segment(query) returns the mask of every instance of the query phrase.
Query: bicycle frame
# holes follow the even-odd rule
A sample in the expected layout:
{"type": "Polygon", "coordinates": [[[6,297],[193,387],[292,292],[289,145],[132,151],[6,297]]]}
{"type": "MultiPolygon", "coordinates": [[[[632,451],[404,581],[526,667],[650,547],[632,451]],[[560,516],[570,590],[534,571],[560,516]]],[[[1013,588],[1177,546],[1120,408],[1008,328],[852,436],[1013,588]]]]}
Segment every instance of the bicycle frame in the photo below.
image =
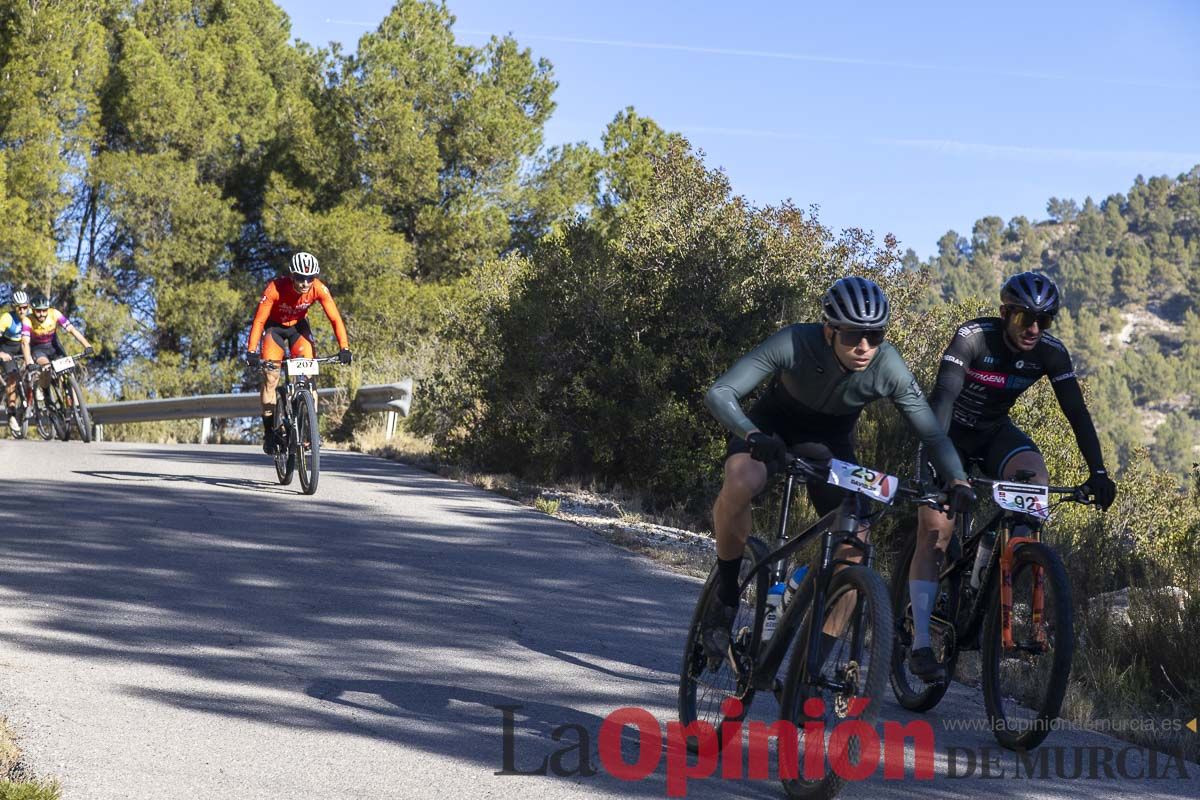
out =
{"type": "MultiPolygon", "coordinates": [[[[939,582],[959,571],[969,575],[982,534],[988,530],[997,530],[997,543],[985,568],[980,586],[963,626],[959,628],[956,620],[944,620],[946,624],[954,628],[957,642],[970,642],[978,635],[996,588],[997,576],[999,581],[1002,646],[1007,652],[1018,648],[1012,637],[1012,573],[1017,549],[1023,545],[1040,542],[1041,522],[1030,516],[1000,509],[975,531],[970,532],[969,514],[959,515],[955,534],[962,544],[962,555],[940,572],[939,582]],[[1014,527],[1027,520],[1031,535],[1013,536],[1014,527]]],[[[1046,636],[1041,624],[1044,611],[1044,575],[1040,566],[1032,565],[1031,570],[1034,583],[1031,615],[1039,646],[1046,646],[1046,636]]],[[[1080,496],[1078,487],[1049,486],[1049,494],[1080,496]]],[[[972,479],[973,484],[990,488],[998,481],[972,479]]]]}
{"type": "MultiPolygon", "coordinates": [[[[807,604],[792,602],[786,608],[766,649],[754,660],[751,678],[755,688],[761,690],[769,689],[801,622],[804,608],[812,608],[817,618],[822,615],[827,588],[836,568],[839,564],[854,565],[858,563],[845,558],[834,559],[836,548],[848,545],[862,552],[864,566],[871,567],[874,562],[872,546],[858,537],[857,533],[861,517],[847,507],[854,504],[854,497],[849,497],[836,509],[829,512],[795,537],[788,539],[786,532],[798,476],[808,479],[819,478],[816,468],[803,459],[796,459],[786,469],[786,481],[779,518],[778,539],[783,543],[757,563],[739,586],[739,594],[770,564],[769,584],[786,580],[787,565],[792,554],[819,535],[823,535],[819,572],[815,577],[813,597],[807,604]]],[[[751,652],[757,652],[760,644],[766,597],[760,593],[756,604],[754,629],[751,640],[751,652]]],[[[819,652],[810,640],[807,650],[808,675],[820,675],[819,652]]],[[[853,658],[860,659],[863,645],[861,626],[856,625],[851,654],[853,658]]],[[[834,691],[842,691],[846,687],[838,682],[820,678],[819,684],[834,691]]],[[[819,631],[824,619],[814,618],[811,630],[819,631]]],[[[740,665],[732,664],[734,674],[740,674],[740,665]]]]}

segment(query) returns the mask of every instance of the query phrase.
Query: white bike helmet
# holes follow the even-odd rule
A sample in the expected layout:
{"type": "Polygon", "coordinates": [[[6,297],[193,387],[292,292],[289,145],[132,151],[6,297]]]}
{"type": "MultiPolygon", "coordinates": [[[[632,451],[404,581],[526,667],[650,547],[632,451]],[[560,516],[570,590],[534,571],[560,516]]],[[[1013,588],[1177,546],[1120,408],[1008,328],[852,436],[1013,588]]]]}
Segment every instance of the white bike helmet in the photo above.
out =
{"type": "Polygon", "coordinates": [[[307,277],[315,277],[320,274],[319,264],[317,258],[309,253],[301,251],[294,254],[290,262],[289,274],[307,277]]]}
{"type": "Polygon", "coordinates": [[[13,306],[22,306],[29,305],[29,296],[24,290],[17,290],[12,293],[11,302],[13,306]]]}

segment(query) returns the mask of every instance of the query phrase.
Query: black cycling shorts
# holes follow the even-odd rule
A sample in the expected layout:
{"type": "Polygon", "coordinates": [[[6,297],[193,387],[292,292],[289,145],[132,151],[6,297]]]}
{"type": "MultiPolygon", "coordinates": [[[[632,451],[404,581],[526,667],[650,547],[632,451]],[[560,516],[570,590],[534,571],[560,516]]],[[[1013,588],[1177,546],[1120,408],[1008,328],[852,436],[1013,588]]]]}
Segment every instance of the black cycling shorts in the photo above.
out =
{"type": "MultiPolygon", "coordinates": [[[[971,429],[952,422],[947,435],[958,452],[964,468],[969,471],[973,463],[979,467],[984,477],[991,479],[1001,479],[1005,468],[1012,457],[1024,451],[1041,452],[1029,436],[1010,420],[1006,418],[1001,424],[984,429],[971,429]]],[[[926,462],[922,478],[931,482],[936,481],[936,471],[926,462]]]]}
{"type": "Polygon", "coordinates": [[[307,319],[302,319],[293,325],[287,326],[268,323],[264,330],[264,336],[269,338],[284,351],[284,358],[288,358],[295,344],[302,338],[308,340],[313,347],[313,351],[315,356],[315,340],[307,319]]]}
{"type": "Polygon", "coordinates": [[[67,354],[62,347],[56,335],[50,342],[35,344],[31,344],[31,356],[35,361],[40,357],[45,357],[50,360],[63,357],[67,354]]]}
{"type": "MultiPolygon", "coordinates": [[[[768,434],[778,434],[791,449],[802,444],[821,444],[827,446],[835,458],[857,464],[854,445],[854,429],[858,415],[834,416],[811,411],[797,403],[776,379],[764,395],[748,410],[747,415],[757,428],[768,434]]],[[[843,489],[824,482],[807,482],[808,495],[817,513],[823,516],[838,507],[847,495],[843,489]]],[[[727,444],[726,459],[737,453],[750,453],[750,444],[739,436],[731,435],[727,444]]],[[[778,472],[776,468],[768,465],[769,475],[778,472]]]]}
{"type": "Polygon", "coordinates": [[[22,355],[22,349],[20,340],[15,341],[6,339],[0,339],[0,352],[14,356],[18,356],[22,355]]]}

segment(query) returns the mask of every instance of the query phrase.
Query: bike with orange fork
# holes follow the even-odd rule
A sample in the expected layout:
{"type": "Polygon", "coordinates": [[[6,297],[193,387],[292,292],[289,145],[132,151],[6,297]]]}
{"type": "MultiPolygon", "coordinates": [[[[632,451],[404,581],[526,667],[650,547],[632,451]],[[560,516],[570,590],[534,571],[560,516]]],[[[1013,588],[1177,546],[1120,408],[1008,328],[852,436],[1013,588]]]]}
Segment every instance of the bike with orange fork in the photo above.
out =
{"type": "Polygon", "coordinates": [[[1061,559],[1041,535],[1055,505],[1062,502],[1093,503],[1084,487],[1041,486],[1025,483],[1033,474],[1019,472],[1013,481],[971,479],[977,492],[986,491],[997,504],[997,511],[973,532],[968,514],[959,515],[940,578],[929,630],[934,653],[946,668],[946,681],[929,684],[909,673],[908,660],[913,639],[913,616],[908,591],[909,572],[916,538],[903,549],[893,571],[892,596],[897,627],[891,674],[892,689],[901,705],[912,711],[928,711],[940,701],[954,676],[959,652],[981,650],[983,699],[994,736],[1006,748],[1027,750],[1039,745],[1052,729],[1065,695],[1073,654],[1074,638],[1070,583],[1061,559]],[[972,586],[971,576],[982,544],[987,560],[977,588],[972,586]],[[994,531],[996,537],[989,556],[986,543],[994,531]]]}

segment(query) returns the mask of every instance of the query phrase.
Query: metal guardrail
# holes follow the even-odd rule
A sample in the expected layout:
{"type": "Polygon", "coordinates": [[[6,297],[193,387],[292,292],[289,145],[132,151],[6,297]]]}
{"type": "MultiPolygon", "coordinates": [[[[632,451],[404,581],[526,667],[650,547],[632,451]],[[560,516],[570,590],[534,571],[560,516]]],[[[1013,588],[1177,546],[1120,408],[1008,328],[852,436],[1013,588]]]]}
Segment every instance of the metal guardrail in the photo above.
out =
{"type": "MultiPolygon", "coordinates": [[[[98,425],[183,419],[247,417],[258,416],[261,412],[260,394],[247,392],[186,397],[90,404],[89,409],[93,422],[98,425]]],[[[318,398],[327,403],[345,396],[347,390],[340,388],[318,389],[318,398]]]]}
{"type": "Polygon", "coordinates": [[[361,410],[371,412],[395,412],[407,417],[411,406],[414,380],[407,378],[397,383],[385,385],[376,385],[360,387],[355,396],[354,406],[361,410]]]}
{"type": "MultiPolygon", "coordinates": [[[[184,419],[202,419],[200,439],[204,443],[210,436],[212,419],[220,418],[257,417],[262,412],[259,392],[246,392],[185,397],[99,403],[88,406],[98,441],[103,437],[103,425],[184,419]]],[[[414,381],[411,377],[393,384],[362,386],[355,394],[352,406],[366,412],[387,412],[386,437],[391,438],[395,429],[397,416],[407,416],[411,407],[414,381]]],[[[348,391],[343,388],[327,388],[317,390],[318,400],[326,404],[344,399],[348,391]]],[[[8,420],[0,404],[0,423],[8,420]]]]}

